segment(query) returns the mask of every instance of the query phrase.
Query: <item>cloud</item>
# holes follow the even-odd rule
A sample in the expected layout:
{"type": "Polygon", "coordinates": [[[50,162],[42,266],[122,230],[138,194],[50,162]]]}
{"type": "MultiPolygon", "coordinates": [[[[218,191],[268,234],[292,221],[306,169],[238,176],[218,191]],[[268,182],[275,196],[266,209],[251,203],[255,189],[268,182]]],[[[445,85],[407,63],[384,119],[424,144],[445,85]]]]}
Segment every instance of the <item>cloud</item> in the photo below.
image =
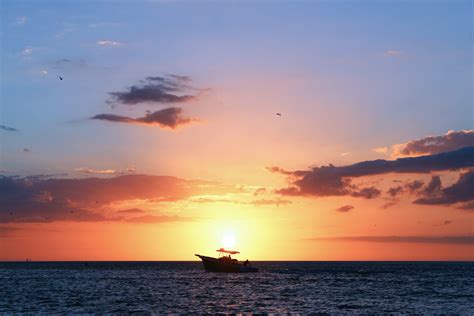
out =
{"type": "Polygon", "coordinates": [[[120,23],[110,22],[98,22],[96,23],[92,23],[88,25],[88,27],[93,28],[101,27],[112,26],[118,26],[119,24],[120,23]]]}
{"type": "Polygon", "coordinates": [[[18,227],[6,226],[0,226],[0,238],[4,237],[8,237],[14,232],[20,229],[18,227]]]}
{"type": "Polygon", "coordinates": [[[30,56],[33,52],[33,48],[31,47],[27,47],[25,48],[21,51],[21,55],[24,56],[30,56]]]}
{"type": "Polygon", "coordinates": [[[415,193],[417,191],[422,187],[423,187],[424,183],[423,181],[419,180],[416,180],[406,183],[404,187],[411,193],[415,193]]]}
{"type": "Polygon", "coordinates": [[[288,200],[280,199],[276,199],[272,200],[268,199],[261,199],[259,200],[255,200],[248,203],[250,204],[259,206],[268,205],[275,205],[277,206],[291,204],[292,202],[288,200]]]}
{"type": "Polygon", "coordinates": [[[32,222],[73,221],[114,221],[123,220],[113,210],[113,205],[125,201],[140,200],[158,203],[171,200],[177,201],[187,199],[194,195],[204,194],[228,194],[238,192],[237,188],[211,181],[197,180],[187,180],[165,176],[137,175],[124,175],[112,178],[89,178],[71,179],[36,177],[24,178],[0,176],[0,223],[32,222]]]}
{"type": "Polygon", "coordinates": [[[454,222],[450,220],[446,220],[441,223],[433,225],[434,226],[445,226],[449,225],[453,223],[454,222]]]}
{"type": "Polygon", "coordinates": [[[413,158],[400,158],[396,160],[381,160],[365,161],[350,165],[337,167],[332,165],[317,167],[307,170],[287,171],[279,167],[267,167],[272,172],[279,173],[288,176],[289,186],[275,191],[283,195],[306,196],[317,197],[351,195],[357,197],[372,198],[379,195],[380,191],[374,187],[366,188],[360,188],[352,183],[352,178],[390,173],[429,173],[435,171],[457,170],[474,166],[474,147],[466,147],[455,151],[413,158]]]}
{"type": "Polygon", "coordinates": [[[22,16],[18,17],[15,21],[15,25],[16,25],[20,26],[25,24],[26,23],[28,19],[27,16],[22,16]]]}
{"type": "Polygon", "coordinates": [[[354,206],[350,205],[345,205],[343,206],[342,206],[336,209],[336,211],[346,213],[344,212],[348,212],[353,209],[354,209],[354,206]]]}
{"type": "Polygon", "coordinates": [[[122,214],[140,214],[147,213],[144,210],[136,208],[131,208],[133,209],[127,209],[119,210],[115,211],[115,213],[122,214]]]}
{"type": "Polygon", "coordinates": [[[107,101],[110,104],[115,104],[134,105],[142,103],[160,103],[164,104],[175,103],[184,103],[196,100],[199,96],[199,94],[190,94],[196,90],[191,85],[191,80],[188,76],[171,75],[148,77],[139,84],[131,86],[127,91],[119,92],[110,92],[111,99],[107,101]]]}
{"type": "Polygon", "coordinates": [[[384,54],[386,56],[393,57],[400,56],[404,54],[404,52],[399,50],[390,49],[390,50],[385,51],[384,54]]]}
{"type": "Polygon", "coordinates": [[[266,193],[266,188],[259,188],[255,190],[253,194],[255,196],[261,195],[266,193]]]}
{"type": "Polygon", "coordinates": [[[89,119],[103,120],[113,122],[127,123],[136,124],[157,125],[164,128],[168,128],[175,129],[184,125],[199,121],[198,119],[186,117],[182,116],[182,108],[176,107],[170,107],[150,113],[147,113],[144,117],[134,118],[112,114],[99,114],[92,117],[89,119]]]}
{"type": "Polygon", "coordinates": [[[371,149],[375,152],[379,154],[387,154],[388,152],[388,147],[379,147],[377,148],[371,149]]]}
{"type": "Polygon", "coordinates": [[[465,203],[459,206],[458,208],[462,210],[469,211],[474,211],[474,201],[470,201],[470,202],[465,203]]]}
{"type": "Polygon", "coordinates": [[[422,197],[414,201],[415,204],[440,205],[449,205],[462,202],[469,202],[474,200],[474,171],[472,170],[461,174],[457,182],[450,186],[443,189],[439,176],[433,176],[427,187],[422,193],[422,197]]]}
{"type": "Polygon", "coordinates": [[[462,235],[458,236],[352,236],[330,237],[321,237],[311,238],[307,240],[314,241],[337,241],[342,242],[346,241],[353,242],[361,242],[384,243],[413,243],[436,244],[449,244],[472,245],[474,242],[474,235],[462,235]]]}
{"type": "Polygon", "coordinates": [[[372,199],[377,197],[380,196],[381,192],[380,190],[375,188],[376,187],[370,187],[366,188],[363,188],[357,191],[354,191],[349,194],[352,196],[357,197],[361,197],[367,199],[372,199]]]}
{"type": "Polygon", "coordinates": [[[123,44],[123,43],[116,41],[104,40],[100,40],[96,42],[97,45],[102,46],[108,46],[115,47],[122,46],[123,44]]]}
{"type": "Polygon", "coordinates": [[[132,167],[128,168],[124,170],[106,169],[97,169],[85,167],[81,167],[79,168],[75,168],[74,171],[81,173],[87,174],[108,175],[120,175],[128,173],[132,173],[136,170],[132,167]]]}
{"type": "Polygon", "coordinates": [[[276,205],[276,206],[292,204],[292,202],[288,200],[280,199],[263,199],[248,201],[243,201],[234,199],[218,198],[207,198],[201,197],[196,199],[192,199],[191,202],[196,203],[230,203],[244,205],[255,205],[257,206],[276,205]]]}
{"type": "Polygon", "coordinates": [[[181,217],[174,215],[175,216],[161,215],[143,215],[145,216],[141,216],[129,218],[125,220],[126,222],[133,223],[164,223],[168,222],[187,221],[191,221],[191,219],[185,219],[181,217]]]}
{"type": "Polygon", "coordinates": [[[393,206],[397,205],[397,202],[393,201],[389,202],[388,202],[384,204],[379,208],[383,209],[387,209],[393,206]]]}
{"type": "Polygon", "coordinates": [[[438,136],[431,136],[416,140],[413,140],[406,143],[392,145],[393,150],[392,158],[409,157],[427,155],[456,150],[465,147],[470,147],[474,146],[474,130],[463,130],[461,131],[450,131],[444,135],[438,136]]]}
{"type": "Polygon", "coordinates": [[[62,71],[72,71],[74,70],[86,68],[88,65],[85,59],[74,59],[62,58],[60,59],[56,60],[52,63],[51,67],[62,71]]]}
{"type": "Polygon", "coordinates": [[[14,132],[19,130],[17,129],[15,129],[15,128],[3,125],[0,125],[0,129],[5,131],[14,132]]]}
{"type": "Polygon", "coordinates": [[[396,187],[392,187],[388,189],[387,193],[393,198],[397,197],[399,195],[403,192],[403,188],[402,186],[398,186],[396,187]]]}
{"type": "Polygon", "coordinates": [[[41,69],[40,73],[43,75],[47,75],[48,73],[48,71],[43,69],[42,71],[41,69]]]}
{"type": "Polygon", "coordinates": [[[116,170],[112,169],[105,169],[99,170],[101,169],[96,169],[84,167],[82,167],[74,169],[74,171],[89,174],[115,174],[120,173],[116,170]]]}

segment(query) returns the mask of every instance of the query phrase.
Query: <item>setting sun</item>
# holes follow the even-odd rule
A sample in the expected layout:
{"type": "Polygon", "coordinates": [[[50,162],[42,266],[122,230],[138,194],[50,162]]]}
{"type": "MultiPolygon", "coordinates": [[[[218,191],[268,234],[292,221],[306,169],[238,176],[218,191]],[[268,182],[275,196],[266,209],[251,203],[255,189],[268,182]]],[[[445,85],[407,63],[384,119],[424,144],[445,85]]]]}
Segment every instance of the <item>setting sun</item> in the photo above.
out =
{"type": "Polygon", "coordinates": [[[224,248],[229,250],[234,248],[236,244],[236,240],[234,232],[230,231],[224,233],[221,240],[221,244],[224,248]]]}

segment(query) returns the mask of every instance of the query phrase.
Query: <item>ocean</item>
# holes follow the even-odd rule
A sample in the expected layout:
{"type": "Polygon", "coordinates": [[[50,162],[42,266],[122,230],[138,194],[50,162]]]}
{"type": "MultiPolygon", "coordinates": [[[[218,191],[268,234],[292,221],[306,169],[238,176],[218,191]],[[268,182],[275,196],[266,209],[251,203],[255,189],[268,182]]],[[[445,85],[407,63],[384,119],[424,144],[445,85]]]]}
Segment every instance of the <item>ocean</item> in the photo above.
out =
{"type": "Polygon", "coordinates": [[[304,314],[311,313],[352,314],[396,313],[409,314],[453,314],[474,315],[474,263],[469,262],[253,262],[262,271],[252,274],[224,274],[204,272],[201,262],[74,262],[0,262],[0,313],[143,313],[147,314],[172,313],[286,313],[304,314]]]}

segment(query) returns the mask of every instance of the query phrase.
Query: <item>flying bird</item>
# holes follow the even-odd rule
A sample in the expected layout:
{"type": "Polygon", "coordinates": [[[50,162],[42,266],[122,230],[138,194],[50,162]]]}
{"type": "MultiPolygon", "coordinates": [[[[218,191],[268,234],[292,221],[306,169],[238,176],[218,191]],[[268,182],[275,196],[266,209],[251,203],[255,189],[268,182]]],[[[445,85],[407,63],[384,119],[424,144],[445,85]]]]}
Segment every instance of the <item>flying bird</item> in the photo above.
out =
{"type": "Polygon", "coordinates": [[[57,77],[61,80],[63,80],[63,77],[59,76],[57,77]]]}
{"type": "Polygon", "coordinates": [[[277,112],[276,115],[281,116],[282,116],[282,114],[277,112]]]}

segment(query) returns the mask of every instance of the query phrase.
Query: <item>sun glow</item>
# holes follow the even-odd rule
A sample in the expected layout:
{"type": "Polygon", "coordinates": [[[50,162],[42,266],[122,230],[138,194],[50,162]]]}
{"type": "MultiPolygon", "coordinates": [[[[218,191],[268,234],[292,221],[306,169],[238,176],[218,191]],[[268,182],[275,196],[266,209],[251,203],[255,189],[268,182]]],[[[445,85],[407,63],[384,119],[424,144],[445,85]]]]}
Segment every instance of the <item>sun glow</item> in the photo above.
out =
{"type": "Polygon", "coordinates": [[[236,240],[235,235],[233,232],[225,232],[222,237],[221,242],[222,246],[226,249],[228,249],[230,250],[234,248],[236,244],[236,240]]]}

